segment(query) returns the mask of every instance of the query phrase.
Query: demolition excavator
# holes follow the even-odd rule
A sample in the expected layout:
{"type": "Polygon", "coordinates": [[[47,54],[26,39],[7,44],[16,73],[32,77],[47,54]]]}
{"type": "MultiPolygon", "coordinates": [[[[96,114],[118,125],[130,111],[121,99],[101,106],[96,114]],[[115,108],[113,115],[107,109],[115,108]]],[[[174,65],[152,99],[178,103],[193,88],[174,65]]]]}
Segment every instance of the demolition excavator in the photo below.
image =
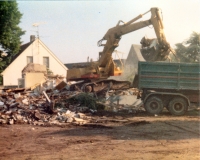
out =
{"type": "Polygon", "coordinates": [[[72,68],[67,71],[67,81],[75,81],[80,82],[70,86],[70,90],[81,90],[85,92],[97,92],[106,89],[115,89],[113,90],[121,89],[125,89],[129,88],[131,83],[127,81],[119,81],[111,79],[107,79],[111,76],[119,76],[122,74],[122,70],[115,64],[112,58],[112,54],[118,46],[120,40],[123,35],[127,34],[151,25],[153,26],[157,39],[147,39],[146,37],[142,38],[141,42],[141,53],[146,61],[165,61],[168,57],[171,52],[174,53],[174,52],[170,45],[167,41],[163,30],[164,28],[161,15],[162,16],[160,8],[152,8],[143,14],[138,15],[138,16],[126,23],[120,20],[115,27],[109,29],[102,39],[98,41],[98,46],[102,46],[104,47],[102,52],[99,52],[99,60],[96,62],[89,62],[86,66],[79,68],[72,68]],[[149,12],[151,13],[151,18],[145,21],[135,22],[142,17],[149,12]],[[106,41],[104,44],[101,42],[106,41]]]}

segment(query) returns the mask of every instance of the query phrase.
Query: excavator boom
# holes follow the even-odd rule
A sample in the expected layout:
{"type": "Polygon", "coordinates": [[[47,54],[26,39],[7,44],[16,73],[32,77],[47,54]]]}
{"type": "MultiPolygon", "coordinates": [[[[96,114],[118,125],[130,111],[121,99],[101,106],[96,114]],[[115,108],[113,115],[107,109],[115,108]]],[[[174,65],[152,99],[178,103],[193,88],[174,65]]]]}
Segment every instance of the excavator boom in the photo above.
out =
{"type": "MultiPolygon", "coordinates": [[[[119,23],[124,21],[119,21],[117,25],[113,28],[109,29],[102,39],[98,42],[98,46],[104,46],[104,48],[102,52],[100,52],[99,61],[99,66],[104,67],[107,65],[111,58],[112,54],[116,47],[118,47],[118,44],[121,38],[121,36],[129,33],[143,28],[152,25],[156,34],[158,45],[157,49],[154,53],[148,54],[148,58],[145,54],[144,58],[148,61],[149,56],[153,62],[154,61],[166,60],[171,50],[172,50],[169,44],[166,39],[164,32],[164,26],[161,17],[161,12],[159,8],[151,8],[151,9],[143,14],[141,14],[128,22],[123,24],[124,25],[119,25],[119,23]],[[134,22],[143,17],[143,15],[148,14],[146,13],[151,12],[151,17],[150,19],[145,21],[136,22],[134,22]],[[103,39],[107,41],[106,44],[102,44],[103,39]],[[153,59],[150,57],[154,57],[154,59],[153,59]]],[[[146,47],[150,47],[150,44],[146,44],[146,46],[145,45],[145,40],[144,38],[141,42],[142,45],[146,47]]],[[[142,49],[141,52],[143,51],[142,49]]]]}
{"type": "MultiPolygon", "coordinates": [[[[76,68],[68,70],[67,77],[68,80],[88,80],[93,81],[92,83],[84,84],[84,87],[90,86],[90,90],[95,90],[94,87],[99,85],[101,86],[105,86],[105,82],[111,89],[114,84],[118,84],[114,81],[104,80],[111,76],[117,75],[121,75],[122,71],[119,67],[116,66],[112,58],[112,54],[118,45],[120,40],[123,35],[133,32],[142,28],[152,25],[156,34],[157,40],[156,38],[156,43],[149,43],[153,42],[146,38],[143,38],[140,43],[142,44],[141,52],[145,60],[150,61],[155,61],[166,60],[169,54],[172,50],[169,44],[166,39],[164,32],[164,28],[163,23],[161,17],[161,10],[158,8],[152,8],[143,14],[141,14],[126,23],[120,20],[115,27],[109,29],[102,39],[98,41],[98,46],[102,46],[104,47],[102,52],[99,52],[99,60],[91,64],[84,68],[76,68]],[[135,22],[149,12],[151,13],[150,19],[143,21],[135,22]],[[105,44],[101,43],[106,40],[105,44]]],[[[127,86],[125,81],[122,86],[127,86]]]]}

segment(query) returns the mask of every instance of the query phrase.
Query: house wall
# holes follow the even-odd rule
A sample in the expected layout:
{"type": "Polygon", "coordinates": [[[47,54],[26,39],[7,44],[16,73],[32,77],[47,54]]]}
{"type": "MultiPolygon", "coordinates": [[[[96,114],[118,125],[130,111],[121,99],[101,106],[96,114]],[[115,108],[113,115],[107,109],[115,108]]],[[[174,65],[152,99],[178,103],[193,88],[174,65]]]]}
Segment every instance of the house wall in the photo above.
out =
{"type": "Polygon", "coordinates": [[[43,57],[49,57],[49,68],[55,75],[57,74],[66,77],[67,69],[59,60],[40,40],[36,39],[30,46],[13,61],[6,69],[2,74],[3,74],[3,78],[4,86],[11,86],[18,85],[18,78],[22,78],[22,72],[23,68],[27,65],[27,56],[33,56],[33,63],[35,63],[43,65],[43,57]]]}

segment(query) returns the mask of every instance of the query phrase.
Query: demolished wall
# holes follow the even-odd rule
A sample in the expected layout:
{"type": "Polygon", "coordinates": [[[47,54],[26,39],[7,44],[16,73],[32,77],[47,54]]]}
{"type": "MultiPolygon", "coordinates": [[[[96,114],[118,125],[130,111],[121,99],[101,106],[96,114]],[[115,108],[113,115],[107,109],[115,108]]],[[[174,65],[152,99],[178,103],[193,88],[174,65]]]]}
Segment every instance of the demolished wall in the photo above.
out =
{"type": "Polygon", "coordinates": [[[44,73],[39,73],[35,72],[37,73],[26,73],[25,76],[25,88],[29,88],[36,84],[40,83],[41,82],[45,81],[46,77],[45,77],[44,73]]]}
{"type": "Polygon", "coordinates": [[[33,73],[37,72],[44,73],[46,74],[47,73],[47,69],[45,65],[43,65],[32,63],[30,63],[26,65],[22,71],[22,74],[24,74],[28,72],[35,72],[33,73]]]}
{"type": "Polygon", "coordinates": [[[42,83],[40,82],[45,82],[46,79],[47,69],[45,65],[36,64],[32,63],[30,63],[26,65],[22,71],[22,74],[24,78],[25,83],[23,87],[25,88],[29,88],[33,86],[34,85],[42,83]]]}

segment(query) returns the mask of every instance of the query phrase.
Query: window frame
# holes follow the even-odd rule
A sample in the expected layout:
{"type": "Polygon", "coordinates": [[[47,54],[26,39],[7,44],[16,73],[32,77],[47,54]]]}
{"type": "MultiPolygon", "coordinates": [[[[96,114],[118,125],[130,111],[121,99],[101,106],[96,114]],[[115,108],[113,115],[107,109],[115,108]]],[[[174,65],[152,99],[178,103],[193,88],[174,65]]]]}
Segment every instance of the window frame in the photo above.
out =
{"type": "Polygon", "coordinates": [[[50,68],[50,61],[49,57],[45,56],[44,58],[43,56],[43,65],[44,65],[48,68],[50,68]],[[48,64],[45,64],[45,60],[45,59],[49,61],[46,61],[48,64]]]}
{"type": "Polygon", "coordinates": [[[27,56],[26,58],[27,64],[32,63],[33,63],[33,56],[27,56]],[[29,63],[30,58],[29,60],[30,57],[32,61],[30,62],[29,63]]]}

